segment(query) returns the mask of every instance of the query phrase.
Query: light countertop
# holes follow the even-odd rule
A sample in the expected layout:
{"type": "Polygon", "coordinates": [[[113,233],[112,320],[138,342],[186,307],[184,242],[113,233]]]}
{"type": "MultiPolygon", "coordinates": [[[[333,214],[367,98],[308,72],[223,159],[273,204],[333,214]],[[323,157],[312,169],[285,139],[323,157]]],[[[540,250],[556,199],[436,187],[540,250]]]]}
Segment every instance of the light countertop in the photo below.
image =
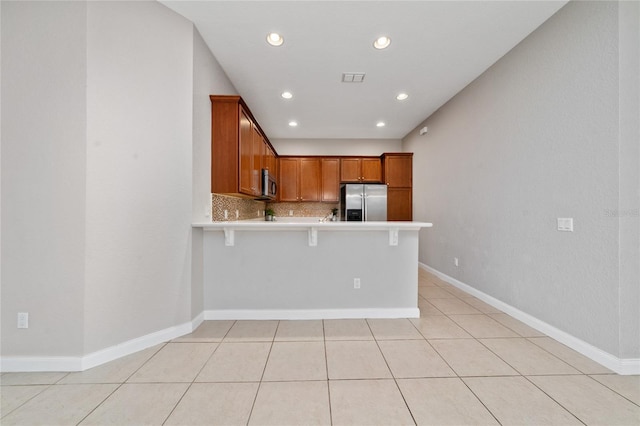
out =
{"type": "Polygon", "coordinates": [[[321,221],[322,218],[299,218],[284,217],[275,219],[277,221],[266,221],[263,219],[236,221],[206,222],[193,223],[191,227],[207,230],[221,230],[225,229],[246,230],[263,230],[267,231],[286,230],[306,230],[313,228],[318,230],[345,231],[384,230],[394,229],[403,230],[418,230],[422,228],[433,227],[432,223],[407,221],[358,222],[336,221],[321,221]]]}
{"type": "Polygon", "coordinates": [[[205,231],[222,231],[225,235],[225,246],[235,246],[235,231],[242,232],[265,231],[269,232],[288,231],[306,231],[308,235],[308,246],[316,246],[318,242],[318,233],[323,232],[366,231],[386,231],[389,235],[389,245],[394,246],[398,245],[400,231],[418,231],[422,228],[432,227],[432,223],[403,221],[366,222],[328,221],[322,222],[320,218],[298,218],[282,217],[275,221],[255,220],[213,222],[193,223],[192,227],[201,228],[205,231]]]}

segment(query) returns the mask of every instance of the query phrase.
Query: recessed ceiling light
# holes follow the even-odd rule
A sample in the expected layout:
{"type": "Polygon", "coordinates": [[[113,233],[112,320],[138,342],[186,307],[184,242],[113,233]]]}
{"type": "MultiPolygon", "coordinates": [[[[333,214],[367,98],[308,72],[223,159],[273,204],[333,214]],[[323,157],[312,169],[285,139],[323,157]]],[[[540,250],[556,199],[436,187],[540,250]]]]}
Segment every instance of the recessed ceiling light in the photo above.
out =
{"type": "Polygon", "coordinates": [[[404,93],[399,93],[396,97],[396,99],[402,101],[402,100],[406,100],[409,97],[408,94],[404,93]]]}
{"type": "Polygon", "coordinates": [[[288,123],[290,127],[294,127],[298,126],[298,123],[295,121],[291,121],[288,123]]]}
{"type": "Polygon", "coordinates": [[[280,46],[282,45],[284,41],[283,37],[279,34],[274,32],[275,33],[269,33],[267,36],[267,41],[270,45],[275,46],[280,46]]]}
{"type": "Polygon", "coordinates": [[[377,49],[383,49],[387,48],[390,44],[391,43],[391,39],[389,37],[385,36],[380,36],[382,37],[377,38],[374,43],[374,47],[377,49]]]}
{"type": "Polygon", "coordinates": [[[286,91],[281,94],[281,96],[282,98],[287,99],[291,99],[293,96],[291,92],[286,91]]]}
{"type": "Polygon", "coordinates": [[[384,127],[385,125],[385,123],[381,121],[377,123],[376,126],[379,127],[384,127]]]}

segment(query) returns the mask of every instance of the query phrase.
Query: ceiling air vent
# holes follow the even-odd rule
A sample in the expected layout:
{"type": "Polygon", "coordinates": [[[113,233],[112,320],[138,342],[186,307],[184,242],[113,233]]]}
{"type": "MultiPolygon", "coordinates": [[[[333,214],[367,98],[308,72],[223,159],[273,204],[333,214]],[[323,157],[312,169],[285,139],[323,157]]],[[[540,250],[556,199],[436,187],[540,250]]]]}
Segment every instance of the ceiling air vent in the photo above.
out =
{"type": "Polygon", "coordinates": [[[343,73],[342,76],[342,82],[345,83],[361,83],[364,81],[365,73],[343,73]]]}

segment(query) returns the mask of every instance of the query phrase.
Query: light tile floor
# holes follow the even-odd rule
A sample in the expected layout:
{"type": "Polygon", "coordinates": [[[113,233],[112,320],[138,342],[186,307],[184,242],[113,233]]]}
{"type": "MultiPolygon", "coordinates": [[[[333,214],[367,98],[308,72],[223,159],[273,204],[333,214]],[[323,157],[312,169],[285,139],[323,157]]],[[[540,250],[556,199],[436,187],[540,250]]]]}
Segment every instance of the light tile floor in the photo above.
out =
{"type": "Polygon", "coordinates": [[[205,321],[194,333],[81,373],[4,373],[1,377],[1,425],[144,425],[307,425],[316,424],[349,425],[493,425],[497,424],[564,425],[578,424],[640,425],[640,376],[620,376],[500,311],[421,270],[418,302],[422,315],[420,319],[292,321],[205,321]]]}

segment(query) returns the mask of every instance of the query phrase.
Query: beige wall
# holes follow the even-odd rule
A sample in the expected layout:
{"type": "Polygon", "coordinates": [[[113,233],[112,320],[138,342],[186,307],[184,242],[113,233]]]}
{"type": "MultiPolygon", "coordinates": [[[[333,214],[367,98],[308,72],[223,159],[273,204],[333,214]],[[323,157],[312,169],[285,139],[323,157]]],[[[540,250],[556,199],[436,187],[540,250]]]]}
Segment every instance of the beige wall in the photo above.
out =
{"type": "Polygon", "coordinates": [[[385,152],[399,152],[402,148],[402,141],[394,139],[379,139],[375,140],[367,139],[275,139],[271,141],[279,155],[344,155],[378,156],[385,152]]]}
{"type": "Polygon", "coordinates": [[[414,220],[433,222],[435,227],[421,232],[421,262],[615,356],[640,359],[638,284],[638,216],[619,217],[620,206],[638,212],[638,31],[638,7],[614,2],[571,2],[402,140],[404,149],[414,152],[414,220]],[[574,217],[575,233],[556,231],[557,217],[574,217]],[[417,130],[427,124],[430,132],[420,137],[417,130]],[[454,267],[453,257],[459,257],[460,267],[454,267]],[[628,19],[627,29],[618,23],[628,19]]]}
{"type": "Polygon", "coordinates": [[[191,221],[206,209],[204,200],[211,200],[207,183],[199,184],[209,168],[209,94],[217,89],[227,91],[234,88],[189,22],[157,2],[1,2],[2,18],[2,346],[3,368],[6,360],[37,359],[40,367],[75,367],[83,356],[189,322],[202,311],[202,276],[192,271],[192,258],[191,221]],[[30,312],[30,324],[27,330],[16,330],[16,313],[30,312]]]}
{"type": "Polygon", "coordinates": [[[84,284],[86,192],[86,85],[86,4],[78,2],[0,2],[2,13],[2,165],[2,217],[1,232],[2,254],[1,299],[2,355],[79,355],[83,353],[84,311],[84,284]],[[17,312],[29,312],[29,329],[17,329],[17,312]]]}

